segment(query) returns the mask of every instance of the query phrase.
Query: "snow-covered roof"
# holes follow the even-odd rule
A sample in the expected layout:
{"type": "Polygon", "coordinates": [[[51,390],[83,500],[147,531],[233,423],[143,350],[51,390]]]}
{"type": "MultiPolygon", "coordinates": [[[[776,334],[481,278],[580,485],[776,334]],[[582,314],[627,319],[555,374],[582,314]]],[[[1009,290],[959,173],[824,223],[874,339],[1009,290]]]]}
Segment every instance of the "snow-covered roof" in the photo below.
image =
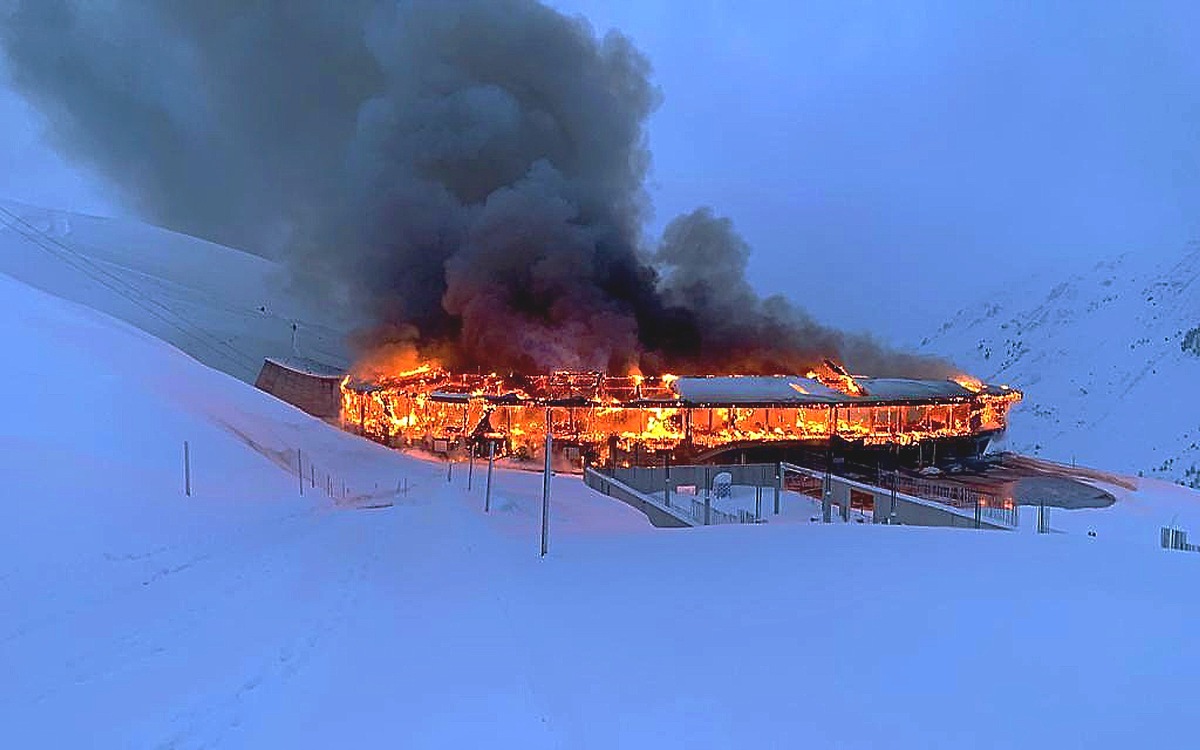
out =
{"type": "Polygon", "coordinates": [[[300,373],[316,377],[342,379],[345,375],[346,370],[311,359],[297,357],[279,358],[269,357],[265,360],[284,368],[300,373]]]}
{"type": "Polygon", "coordinates": [[[831,403],[846,399],[845,395],[813,379],[796,376],[715,376],[711,377],[681,377],[675,383],[675,388],[681,399],[688,402],[698,403],[831,403]]]}
{"type": "Polygon", "coordinates": [[[891,378],[858,378],[857,382],[865,389],[870,399],[877,400],[900,400],[962,398],[973,396],[972,392],[956,382],[949,380],[926,380],[891,378]]]}
{"type": "MultiPolygon", "coordinates": [[[[716,376],[712,377],[681,377],[674,385],[682,401],[698,404],[866,404],[892,402],[918,402],[973,397],[973,393],[957,383],[949,380],[927,380],[888,378],[857,378],[856,382],[866,391],[865,395],[853,396],[829,387],[816,380],[797,376],[716,376]]],[[[990,387],[987,392],[999,392],[990,387]]]]}

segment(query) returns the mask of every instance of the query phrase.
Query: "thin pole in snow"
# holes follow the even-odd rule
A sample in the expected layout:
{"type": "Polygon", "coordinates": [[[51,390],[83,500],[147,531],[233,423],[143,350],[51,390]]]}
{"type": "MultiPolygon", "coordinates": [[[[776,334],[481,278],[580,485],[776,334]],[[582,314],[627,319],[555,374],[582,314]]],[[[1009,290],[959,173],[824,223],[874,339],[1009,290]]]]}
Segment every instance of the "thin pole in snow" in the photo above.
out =
{"type": "Polygon", "coordinates": [[[475,451],[475,445],[471,444],[469,447],[469,467],[467,487],[468,492],[472,490],[474,457],[475,451]]]}
{"type": "Polygon", "coordinates": [[[302,453],[298,448],[297,455],[297,461],[299,484],[299,492],[300,496],[304,496],[304,482],[302,458],[302,453]]]}
{"type": "Polygon", "coordinates": [[[553,439],[552,434],[552,409],[548,407],[545,412],[546,424],[546,437],[544,451],[544,466],[541,533],[541,557],[545,557],[548,551],[549,521],[549,506],[551,487],[551,456],[553,439]]]}
{"type": "Polygon", "coordinates": [[[189,442],[185,440],[183,444],[184,462],[185,486],[185,496],[191,497],[190,458],[189,442]]]}
{"type": "Polygon", "coordinates": [[[489,450],[488,467],[485,486],[485,504],[484,509],[485,513],[490,512],[490,500],[492,483],[492,479],[495,451],[495,440],[489,440],[489,450]]]}
{"type": "Polygon", "coordinates": [[[312,489],[315,489],[315,464],[310,463],[310,485],[312,489]]]}
{"type": "Polygon", "coordinates": [[[780,508],[781,492],[783,481],[783,475],[782,462],[777,462],[775,471],[774,498],[774,515],[780,515],[780,508]]]}
{"type": "Polygon", "coordinates": [[[704,526],[710,525],[711,519],[711,487],[710,470],[708,466],[705,466],[704,475],[704,526]]]}
{"type": "Polygon", "coordinates": [[[671,493],[670,474],[669,453],[664,453],[663,456],[664,482],[664,504],[669,508],[671,506],[670,491],[671,493]]]}
{"type": "Polygon", "coordinates": [[[896,519],[896,513],[897,497],[899,478],[899,444],[897,441],[893,461],[892,482],[888,523],[893,523],[896,519]]]}

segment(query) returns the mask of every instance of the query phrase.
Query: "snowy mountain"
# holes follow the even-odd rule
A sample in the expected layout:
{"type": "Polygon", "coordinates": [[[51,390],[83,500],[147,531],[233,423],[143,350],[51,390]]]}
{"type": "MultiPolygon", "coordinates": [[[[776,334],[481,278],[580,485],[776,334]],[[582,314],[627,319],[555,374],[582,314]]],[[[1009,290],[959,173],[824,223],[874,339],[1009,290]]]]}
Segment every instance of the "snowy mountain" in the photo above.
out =
{"type": "Polygon", "coordinates": [[[778,524],[658,531],[631,509],[587,490],[575,477],[554,479],[550,556],[538,559],[539,475],[499,470],[491,514],[483,514],[479,474],[470,490],[465,476],[337,431],[113,318],[0,278],[0,386],[13,395],[0,422],[0,665],[8,688],[0,692],[0,732],[11,747],[771,747],[1158,746],[1176,742],[1194,715],[1190,674],[1200,662],[1200,643],[1192,635],[1200,604],[1178,592],[1200,573],[1200,556],[1156,549],[1157,522],[1196,493],[1151,482],[1117,504],[1142,530],[1133,535],[1030,534],[843,524],[778,524]],[[182,441],[189,440],[193,494],[184,495],[182,441]],[[298,477],[296,459],[313,468],[298,477]]]}
{"type": "MultiPolygon", "coordinates": [[[[1199,247],[1163,264],[1148,256],[1128,255],[1097,265],[1064,281],[1037,281],[992,294],[960,312],[920,344],[920,349],[950,358],[977,376],[1023,388],[1027,398],[1013,413],[1007,447],[1036,455],[1200,485],[1200,416],[1188,406],[1189,387],[1200,379],[1200,251],[1199,247]]],[[[251,382],[265,357],[293,354],[292,325],[296,325],[299,354],[339,367],[347,363],[345,335],[354,325],[307,297],[279,264],[251,254],[130,220],[106,219],[0,201],[0,272],[50,293],[108,313],[177,346],[203,363],[251,382]]]]}
{"type": "MultiPolygon", "coordinates": [[[[552,481],[550,556],[538,558],[540,476],[498,469],[491,514],[483,514],[480,475],[404,455],[334,429],[195,359],[141,329],[166,324],[110,286],[41,248],[5,234],[9,272],[128,317],[132,325],[0,274],[0,386],[12,395],[0,424],[0,666],[9,689],[0,692],[0,735],[13,747],[767,747],[1155,746],[1177,741],[1193,713],[1189,676],[1200,662],[1200,646],[1191,634],[1200,606],[1177,592],[1200,573],[1200,556],[1157,549],[1158,527],[1176,518],[1185,529],[1200,529],[1197,493],[1145,478],[1105,510],[1063,512],[1050,518],[1057,534],[1010,533],[845,524],[776,523],[683,530],[653,530],[642,516],[562,475],[552,481]],[[191,497],[184,493],[183,441],[189,442],[191,497]]],[[[194,242],[135,224],[42,213],[42,232],[87,249],[92,262],[195,317],[195,328],[243,346],[291,344],[249,309],[273,276],[271,263],[205,244],[195,246],[202,263],[162,253],[194,242]],[[239,264],[245,277],[223,284],[216,263],[239,264]]]]}
{"type": "Polygon", "coordinates": [[[944,355],[980,377],[1022,388],[1026,400],[1013,411],[1007,444],[1017,451],[1200,486],[1200,410],[1195,407],[1195,388],[1200,382],[1200,247],[1166,260],[1129,254],[1101,263],[1052,285],[1035,283],[1004,291],[963,310],[920,344],[923,350],[944,355]]]}
{"type": "Polygon", "coordinates": [[[307,299],[280,265],[258,256],[131,220],[100,218],[0,201],[0,271],[32,286],[114,316],[171,343],[205,363],[249,382],[255,378],[264,357],[292,355],[292,325],[296,323],[299,354],[337,367],[346,363],[345,333],[353,325],[307,299]]]}

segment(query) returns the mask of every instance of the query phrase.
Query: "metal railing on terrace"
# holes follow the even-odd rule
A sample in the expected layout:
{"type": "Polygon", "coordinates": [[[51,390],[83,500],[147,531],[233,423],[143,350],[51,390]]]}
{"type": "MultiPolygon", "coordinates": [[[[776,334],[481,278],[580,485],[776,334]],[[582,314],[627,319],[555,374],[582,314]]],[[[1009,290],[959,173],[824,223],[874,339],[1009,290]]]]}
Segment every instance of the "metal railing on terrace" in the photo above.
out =
{"type": "Polygon", "coordinates": [[[887,472],[881,472],[879,476],[879,486],[888,490],[894,489],[905,494],[935,501],[958,509],[974,511],[977,515],[1011,527],[1017,527],[1019,518],[1018,506],[1014,499],[960,485],[950,485],[919,480],[887,472]]]}

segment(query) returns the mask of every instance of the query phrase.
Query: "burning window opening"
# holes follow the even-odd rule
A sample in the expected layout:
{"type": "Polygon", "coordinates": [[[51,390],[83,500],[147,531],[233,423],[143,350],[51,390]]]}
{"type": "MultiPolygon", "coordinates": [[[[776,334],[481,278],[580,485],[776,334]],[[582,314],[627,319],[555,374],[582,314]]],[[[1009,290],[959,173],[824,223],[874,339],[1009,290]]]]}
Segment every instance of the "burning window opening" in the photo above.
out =
{"type": "Polygon", "coordinates": [[[498,453],[521,460],[538,458],[546,437],[546,409],[550,408],[554,446],[576,469],[588,464],[632,465],[670,456],[676,460],[694,460],[724,448],[788,444],[817,445],[840,441],[868,449],[918,445],[932,441],[971,441],[980,446],[1006,428],[1008,410],[1023,397],[1017,390],[964,377],[953,380],[921,380],[854,376],[830,359],[804,376],[616,376],[596,371],[557,371],[541,375],[455,374],[434,363],[408,366],[392,375],[348,376],[342,383],[342,426],[386,445],[451,453],[494,442],[498,453]]]}

